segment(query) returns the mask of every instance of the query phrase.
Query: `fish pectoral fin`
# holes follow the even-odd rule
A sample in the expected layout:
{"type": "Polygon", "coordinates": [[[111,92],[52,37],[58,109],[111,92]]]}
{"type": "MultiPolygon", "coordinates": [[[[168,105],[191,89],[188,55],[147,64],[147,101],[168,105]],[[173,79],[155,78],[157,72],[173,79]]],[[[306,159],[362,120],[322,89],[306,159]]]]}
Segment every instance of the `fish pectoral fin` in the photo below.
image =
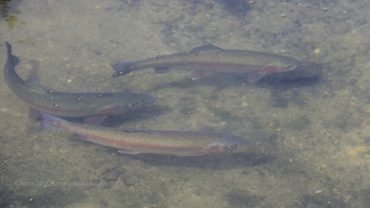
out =
{"type": "Polygon", "coordinates": [[[197,47],[193,48],[190,52],[198,52],[207,51],[211,51],[224,50],[221,48],[211,44],[206,44],[208,45],[204,45],[197,47]]]}
{"type": "Polygon", "coordinates": [[[133,150],[123,149],[119,149],[118,152],[123,154],[127,154],[134,155],[140,154],[141,153],[133,150]]]}
{"type": "Polygon", "coordinates": [[[267,73],[265,72],[258,71],[255,71],[248,73],[248,83],[255,83],[264,77],[267,73]]]}
{"type": "Polygon", "coordinates": [[[95,116],[91,116],[84,118],[84,123],[91,125],[93,125],[97,126],[103,123],[103,121],[109,116],[105,115],[97,115],[95,116]]]}

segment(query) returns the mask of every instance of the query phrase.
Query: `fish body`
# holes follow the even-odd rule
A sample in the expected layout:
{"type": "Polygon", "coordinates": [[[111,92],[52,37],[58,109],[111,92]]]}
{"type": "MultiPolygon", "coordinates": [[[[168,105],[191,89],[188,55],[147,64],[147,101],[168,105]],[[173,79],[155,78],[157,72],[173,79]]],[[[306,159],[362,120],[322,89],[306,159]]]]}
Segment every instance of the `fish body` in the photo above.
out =
{"type": "Polygon", "coordinates": [[[246,144],[245,140],[234,135],[214,133],[202,132],[176,131],[163,131],[145,130],[141,131],[137,130],[133,131],[125,131],[114,128],[102,127],[88,125],[69,122],[60,118],[45,114],[41,114],[42,124],[45,127],[54,127],[65,130],[78,136],[84,140],[94,143],[119,149],[119,152],[127,154],[140,154],[144,153],[161,154],[165,154],[181,156],[195,156],[216,153],[231,152],[235,151],[241,145],[246,144]]]}
{"type": "Polygon", "coordinates": [[[6,42],[6,50],[7,54],[6,63],[4,67],[4,76],[8,86],[16,95],[27,103],[34,110],[47,113],[53,115],[65,117],[80,117],[95,116],[118,115],[128,111],[140,108],[154,101],[154,98],[150,95],[126,92],[114,93],[73,93],[59,92],[47,89],[40,84],[37,79],[25,81],[16,73],[15,68],[18,62],[18,58],[13,55],[11,45],[6,42]]]}
{"type": "Polygon", "coordinates": [[[296,68],[302,64],[297,60],[291,57],[271,53],[243,50],[238,50],[224,49],[211,45],[197,47],[188,52],[179,53],[170,55],[164,55],[132,62],[119,62],[112,65],[113,69],[115,70],[114,77],[120,76],[128,73],[132,71],[148,68],[153,68],[157,71],[162,72],[170,69],[191,70],[199,72],[215,72],[238,73],[247,73],[249,82],[255,82],[257,81],[267,74],[274,73],[278,73],[296,69],[296,68]]]}

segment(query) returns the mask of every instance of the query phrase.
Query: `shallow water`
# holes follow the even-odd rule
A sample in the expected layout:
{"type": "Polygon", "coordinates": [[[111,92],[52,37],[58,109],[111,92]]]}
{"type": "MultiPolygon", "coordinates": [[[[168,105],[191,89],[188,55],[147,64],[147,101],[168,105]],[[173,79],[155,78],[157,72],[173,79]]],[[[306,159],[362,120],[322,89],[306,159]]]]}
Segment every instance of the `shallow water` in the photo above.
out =
{"type": "MultiPolygon", "coordinates": [[[[247,5],[240,1],[230,5],[225,1],[214,0],[196,1],[164,0],[150,1],[52,1],[11,1],[8,7],[1,0],[0,40],[12,42],[14,53],[20,57],[19,73],[25,76],[36,60],[39,66],[38,75],[43,85],[63,91],[113,91],[126,90],[151,94],[158,97],[156,105],[145,110],[127,115],[121,124],[122,128],[163,130],[168,129],[201,131],[209,129],[233,133],[260,145],[260,149],[242,154],[188,158],[153,155],[127,156],[108,148],[79,141],[65,133],[38,130],[27,115],[27,106],[10,91],[1,77],[0,86],[0,207],[242,207],[368,207],[370,203],[370,96],[369,71],[370,3],[363,1],[252,1],[247,5]],[[185,73],[172,72],[156,76],[151,69],[139,71],[120,78],[112,78],[110,64],[121,60],[133,60],[188,50],[208,42],[221,47],[265,51],[294,56],[307,63],[305,70],[318,73],[317,78],[287,80],[280,77],[269,77],[256,84],[248,84],[243,78],[230,75],[211,75],[192,82],[185,73]]],[[[0,64],[4,65],[5,49],[0,51],[0,64]]]]}

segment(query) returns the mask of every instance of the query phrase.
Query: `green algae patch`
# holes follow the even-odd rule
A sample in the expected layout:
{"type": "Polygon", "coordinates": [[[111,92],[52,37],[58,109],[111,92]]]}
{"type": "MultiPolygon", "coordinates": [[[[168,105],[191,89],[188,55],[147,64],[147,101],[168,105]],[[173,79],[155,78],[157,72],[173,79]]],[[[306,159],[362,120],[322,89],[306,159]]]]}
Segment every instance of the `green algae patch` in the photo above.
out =
{"type": "Polygon", "coordinates": [[[17,22],[17,17],[15,16],[8,16],[7,15],[6,20],[8,24],[8,27],[11,29],[15,27],[15,25],[17,22]]]}

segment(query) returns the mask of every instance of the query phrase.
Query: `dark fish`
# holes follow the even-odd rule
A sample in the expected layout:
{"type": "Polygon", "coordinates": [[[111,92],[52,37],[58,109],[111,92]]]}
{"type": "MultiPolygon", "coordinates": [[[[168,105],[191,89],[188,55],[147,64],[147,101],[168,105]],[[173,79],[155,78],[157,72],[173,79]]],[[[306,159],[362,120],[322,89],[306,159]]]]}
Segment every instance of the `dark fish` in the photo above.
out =
{"type": "Polygon", "coordinates": [[[172,69],[191,70],[199,74],[205,72],[247,73],[248,75],[248,81],[251,83],[256,82],[262,78],[267,74],[284,72],[296,69],[297,67],[301,65],[300,61],[290,57],[277,54],[243,50],[230,50],[222,49],[212,45],[208,45],[195,48],[191,51],[169,55],[158,56],[153,58],[131,62],[119,62],[112,65],[113,69],[115,70],[114,77],[120,76],[128,73],[134,71],[147,68],[153,68],[158,72],[164,72],[172,69]]]}
{"type": "Polygon", "coordinates": [[[125,131],[113,128],[93,126],[85,124],[74,123],[46,114],[41,114],[42,121],[41,122],[42,126],[46,128],[51,127],[62,129],[79,136],[82,139],[94,143],[119,149],[119,152],[126,154],[139,154],[143,153],[164,154],[183,156],[194,156],[214,153],[235,152],[242,145],[246,144],[246,141],[241,138],[234,135],[226,134],[199,132],[177,131],[156,131],[152,130],[134,131],[125,131]]]}
{"type": "Polygon", "coordinates": [[[149,95],[126,92],[116,93],[73,93],[57,92],[53,90],[49,90],[45,88],[35,79],[27,81],[23,80],[15,71],[15,66],[18,62],[18,58],[12,55],[11,45],[6,41],[7,58],[4,68],[4,77],[9,87],[14,93],[28,104],[34,110],[47,113],[53,115],[65,117],[82,117],[95,116],[118,115],[128,111],[140,108],[154,101],[153,97],[149,95]]]}

